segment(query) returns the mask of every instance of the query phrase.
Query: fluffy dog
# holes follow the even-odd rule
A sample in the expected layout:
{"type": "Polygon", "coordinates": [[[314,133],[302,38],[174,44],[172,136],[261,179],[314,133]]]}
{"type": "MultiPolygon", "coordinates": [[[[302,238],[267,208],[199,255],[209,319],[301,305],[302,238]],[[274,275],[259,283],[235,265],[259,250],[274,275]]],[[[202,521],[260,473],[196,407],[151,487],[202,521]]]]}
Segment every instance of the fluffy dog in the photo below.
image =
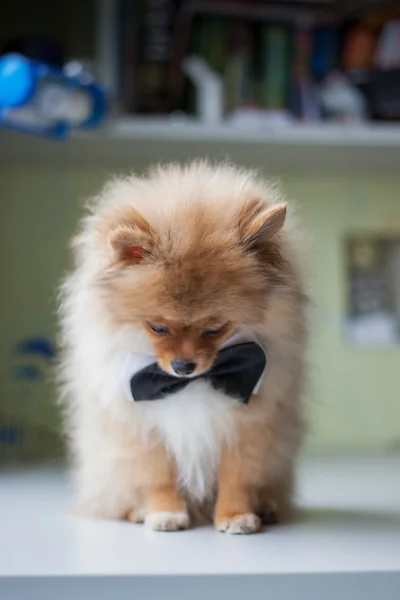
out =
{"type": "Polygon", "coordinates": [[[286,207],[273,188],[252,172],[229,165],[198,162],[183,166],[174,164],[156,168],[144,177],[115,178],[91,201],[73,244],[76,268],[62,286],[60,309],[64,352],[61,367],[62,389],[79,506],[84,513],[94,516],[143,522],[152,529],[170,531],[187,528],[200,513],[213,519],[217,530],[230,533],[251,533],[259,531],[263,517],[285,520],[291,513],[295,461],[302,441],[303,421],[302,395],[306,336],[305,299],[292,231],[286,219],[286,207]]]}

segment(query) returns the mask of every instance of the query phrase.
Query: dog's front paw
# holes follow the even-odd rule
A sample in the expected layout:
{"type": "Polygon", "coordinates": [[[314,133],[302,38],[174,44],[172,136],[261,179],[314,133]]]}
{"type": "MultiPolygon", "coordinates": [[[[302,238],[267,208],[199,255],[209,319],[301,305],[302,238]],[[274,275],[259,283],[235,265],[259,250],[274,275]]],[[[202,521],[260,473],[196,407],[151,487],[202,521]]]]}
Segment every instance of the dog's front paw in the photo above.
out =
{"type": "Polygon", "coordinates": [[[131,510],[127,515],[127,520],[133,523],[140,524],[144,523],[146,515],[145,516],[145,511],[141,509],[137,509],[139,510],[131,510]]]}
{"type": "Polygon", "coordinates": [[[231,534],[250,534],[257,533],[261,528],[261,518],[252,513],[234,515],[233,517],[222,517],[215,521],[215,527],[218,531],[231,534]]]}
{"type": "Polygon", "coordinates": [[[176,531],[188,529],[190,525],[189,515],[185,512],[155,512],[146,516],[145,521],[145,526],[152,530],[161,531],[176,531]]]}

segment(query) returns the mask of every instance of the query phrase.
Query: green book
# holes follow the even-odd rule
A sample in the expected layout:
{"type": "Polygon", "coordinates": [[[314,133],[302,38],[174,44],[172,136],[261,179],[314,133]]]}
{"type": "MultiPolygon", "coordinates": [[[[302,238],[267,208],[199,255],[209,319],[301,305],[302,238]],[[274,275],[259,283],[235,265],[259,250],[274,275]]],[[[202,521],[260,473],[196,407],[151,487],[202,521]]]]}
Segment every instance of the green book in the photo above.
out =
{"type": "Polygon", "coordinates": [[[201,21],[199,36],[199,54],[215,72],[223,75],[225,71],[228,58],[227,19],[212,17],[203,17],[201,21]]]}
{"type": "Polygon", "coordinates": [[[260,70],[260,86],[261,106],[266,109],[271,110],[277,110],[286,108],[289,77],[290,61],[291,32],[289,28],[282,25],[266,25],[261,28],[260,53],[261,51],[260,70]]]}

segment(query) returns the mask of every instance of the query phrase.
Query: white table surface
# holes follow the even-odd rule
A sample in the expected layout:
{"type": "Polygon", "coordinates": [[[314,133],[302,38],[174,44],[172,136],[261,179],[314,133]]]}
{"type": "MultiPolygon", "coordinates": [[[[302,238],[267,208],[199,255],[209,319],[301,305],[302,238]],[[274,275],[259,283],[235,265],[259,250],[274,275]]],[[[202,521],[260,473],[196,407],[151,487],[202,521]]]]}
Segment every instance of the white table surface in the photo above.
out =
{"type": "Polygon", "coordinates": [[[273,528],[255,536],[229,536],[215,532],[210,525],[185,532],[165,533],[148,531],[142,526],[128,523],[91,521],[69,515],[70,495],[65,475],[55,470],[5,472],[0,475],[0,599],[59,600],[89,598],[171,598],[208,599],[228,594],[229,600],[243,597],[299,600],[316,598],[400,600],[400,455],[382,457],[305,459],[299,468],[299,503],[302,509],[301,519],[294,524],[273,528]]]}

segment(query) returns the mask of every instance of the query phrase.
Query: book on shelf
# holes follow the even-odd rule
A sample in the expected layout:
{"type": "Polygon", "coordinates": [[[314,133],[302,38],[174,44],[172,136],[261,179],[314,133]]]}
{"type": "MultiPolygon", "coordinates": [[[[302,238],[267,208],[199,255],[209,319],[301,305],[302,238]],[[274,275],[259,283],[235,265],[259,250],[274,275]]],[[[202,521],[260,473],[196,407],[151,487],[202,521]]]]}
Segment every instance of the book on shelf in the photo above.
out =
{"type": "Polygon", "coordinates": [[[361,24],[355,24],[346,31],[344,38],[342,60],[342,65],[345,71],[364,71],[372,68],[373,58],[377,41],[374,30],[361,24]]]}
{"type": "Polygon", "coordinates": [[[281,110],[287,108],[291,57],[292,30],[287,25],[270,23],[261,25],[260,38],[260,107],[269,110],[281,110]]]}
{"type": "Polygon", "coordinates": [[[138,26],[137,3],[130,0],[121,0],[119,7],[118,18],[118,37],[119,43],[118,48],[120,59],[119,63],[118,84],[120,98],[120,103],[123,110],[128,113],[134,113],[136,110],[136,102],[135,93],[137,88],[136,83],[136,71],[138,63],[138,57],[137,53],[138,47],[137,41],[138,35],[138,26]]]}
{"type": "Polygon", "coordinates": [[[254,106],[256,102],[256,97],[253,55],[254,57],[254,37],[251,23],[235,20],[231,22],[228,32],[228,40],[229,54],[224,76],[225,104],[225,109],[228,114],[239,107],[250,106],[254,106]]]}
{"type": "Polygon", "coordinates": [[[166,114],[170,112],[170,84],[169,79],[172,50],[172,32],[176,15],[180,2],[176,0],[139,0],[135,2],[123,0],[121,11],[122,18],[123,54],[122,59],[124,78],[122,89],[123,101],[128,111],[149,114],[166,114]]]}
{"type": "Polygon", "coordinates": [[[302,121],[312,122],[320,120],[320,113],[317,87],[311,76],[310,70],[312,51],[312,34],[311,29],[307,24],[299,25],[295,29],[293,33],[293,48],[291,66],[291,73],[289,90],[289,112],[296,118],[302,121]]]}
{"type": "Polygon", "coordinates": [[[336,68],[337,64],[338,47],[337,30],[334,26],[326,25],[321,25],[314,28],[313,33],[313,51],[311,61],[311,75],[316,80],[320,80],[327,76],[332,71],[336,68]]]}

